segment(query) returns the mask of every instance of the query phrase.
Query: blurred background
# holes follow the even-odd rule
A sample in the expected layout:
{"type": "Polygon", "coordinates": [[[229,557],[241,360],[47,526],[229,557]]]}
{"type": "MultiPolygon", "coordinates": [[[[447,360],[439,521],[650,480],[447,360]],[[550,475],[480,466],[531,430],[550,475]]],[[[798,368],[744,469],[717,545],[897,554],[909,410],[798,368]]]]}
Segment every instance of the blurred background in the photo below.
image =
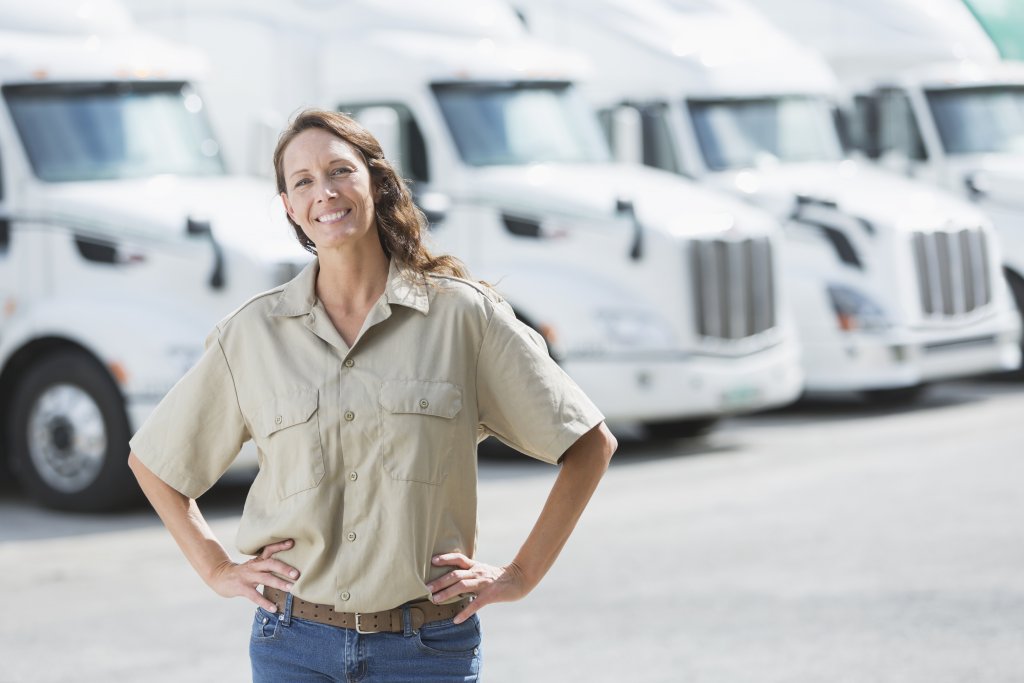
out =
{"type": "MultiPolygon", "coordinates": [[[[368,0],[55,0],[35,6],[0,1],[0,562],[14,569],[0,683],[101,678],[112,681],[246,681],[247,602],[218,600],[193,574],[140,496],[126,465],[128,438],[197,358],[214,324],[253,295],[292,279],[308,261],[283,216],[270,160],[278,135],[293,114],[309,106],[345,111],[370,128],[411,186],[436,251],[454,254],[498,290],[546,341],[551,355],[601,408],[623,447],[558,566],[526,602],[485,611],[485,676],[494,681],[1019,681],[1024,679],[1022,546],[1019,539],[1023,396],[1021,312],[1024,307],[1024,61],[1024,4],[1013,0],[368,0]]],[[[492,442],[481,445],[481,557],[498,564],[512,557],[538,512],[555,473],[492,442]]],[[[257,456],[248,443],[224,482],[202,500],[229,546],[257,456]]]]}

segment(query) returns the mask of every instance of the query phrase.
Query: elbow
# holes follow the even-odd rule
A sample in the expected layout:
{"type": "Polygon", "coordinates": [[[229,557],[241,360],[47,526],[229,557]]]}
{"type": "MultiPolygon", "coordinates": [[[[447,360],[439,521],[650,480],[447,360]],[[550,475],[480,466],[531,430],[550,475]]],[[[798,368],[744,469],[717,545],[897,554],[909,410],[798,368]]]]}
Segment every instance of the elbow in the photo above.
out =
{"type": "Polygon", "coordinates": [[[606,469],[610,464],[611,459],[618,447],[618,441],[603,422],[600,426],[600,433],[602,437],[602,451],[604,462],[606,469]]]}

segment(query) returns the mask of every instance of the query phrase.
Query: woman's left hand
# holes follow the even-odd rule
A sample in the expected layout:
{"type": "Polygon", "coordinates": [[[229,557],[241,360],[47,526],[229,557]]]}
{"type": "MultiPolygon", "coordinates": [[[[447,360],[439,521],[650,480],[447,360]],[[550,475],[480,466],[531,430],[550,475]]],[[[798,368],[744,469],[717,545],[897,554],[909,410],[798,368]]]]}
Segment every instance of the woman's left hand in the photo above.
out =
{"type": "Polygon", "coordinates": [[[454,623],[461,623],[489,603],[516,601],[526,596],[533,587],[528,585],[521,569],[513,563],[503,567],[497,567],[473,560],[460,553],[448,553],[436,556],[431,560],[434,566],[456,566],[456,569],[427,584],[433,602],[438,604],[463,594],[475,594],[475,599],[462,611],[454,617],[454,623]]]}

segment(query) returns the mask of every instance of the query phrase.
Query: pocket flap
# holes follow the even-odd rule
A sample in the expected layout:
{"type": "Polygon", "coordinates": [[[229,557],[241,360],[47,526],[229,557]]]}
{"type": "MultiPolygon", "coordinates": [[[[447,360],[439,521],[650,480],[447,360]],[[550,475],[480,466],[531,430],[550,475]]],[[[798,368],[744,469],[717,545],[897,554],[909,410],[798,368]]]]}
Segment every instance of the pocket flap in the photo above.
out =
{"type": "Polygon", "coordinates": [[[446,382],[410,380],[392,380],[383,382],[381,390],[380,401],[383,408],[389,412],[395,413],[421,414],[453,419],[462,408],[462,392],[458,385],[446,382]]]}
{"type": "Polygon", "coordinates": [[[318,404],[318,392],[314,389],[304,389],[276,396],[272,400],[267,401],[260,413],[257,429],[262,436],[266,437],[282,429],[306,422],[316,411],[318,404]]]}

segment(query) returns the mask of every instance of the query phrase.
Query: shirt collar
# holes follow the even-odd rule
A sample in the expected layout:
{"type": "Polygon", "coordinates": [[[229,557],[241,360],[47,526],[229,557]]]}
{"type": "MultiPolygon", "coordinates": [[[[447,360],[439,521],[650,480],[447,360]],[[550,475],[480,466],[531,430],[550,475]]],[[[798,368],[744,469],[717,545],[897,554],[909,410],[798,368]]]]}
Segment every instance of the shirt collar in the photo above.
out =
{"type": "MultiPolygon", "coordinates": [[[[387,303],[406,306],[426,315],[429,309],[429,296],[424,276],[400,265],[395,259],[391,258],[384,296],[387,303]]],[[[284,285],[277,303],[271,312],[272,316],[292,317],[309,314],[317,302],[315,290],[316,279],[319,271],[319,261],[314,259],[293,279],[284,285]]]]}

